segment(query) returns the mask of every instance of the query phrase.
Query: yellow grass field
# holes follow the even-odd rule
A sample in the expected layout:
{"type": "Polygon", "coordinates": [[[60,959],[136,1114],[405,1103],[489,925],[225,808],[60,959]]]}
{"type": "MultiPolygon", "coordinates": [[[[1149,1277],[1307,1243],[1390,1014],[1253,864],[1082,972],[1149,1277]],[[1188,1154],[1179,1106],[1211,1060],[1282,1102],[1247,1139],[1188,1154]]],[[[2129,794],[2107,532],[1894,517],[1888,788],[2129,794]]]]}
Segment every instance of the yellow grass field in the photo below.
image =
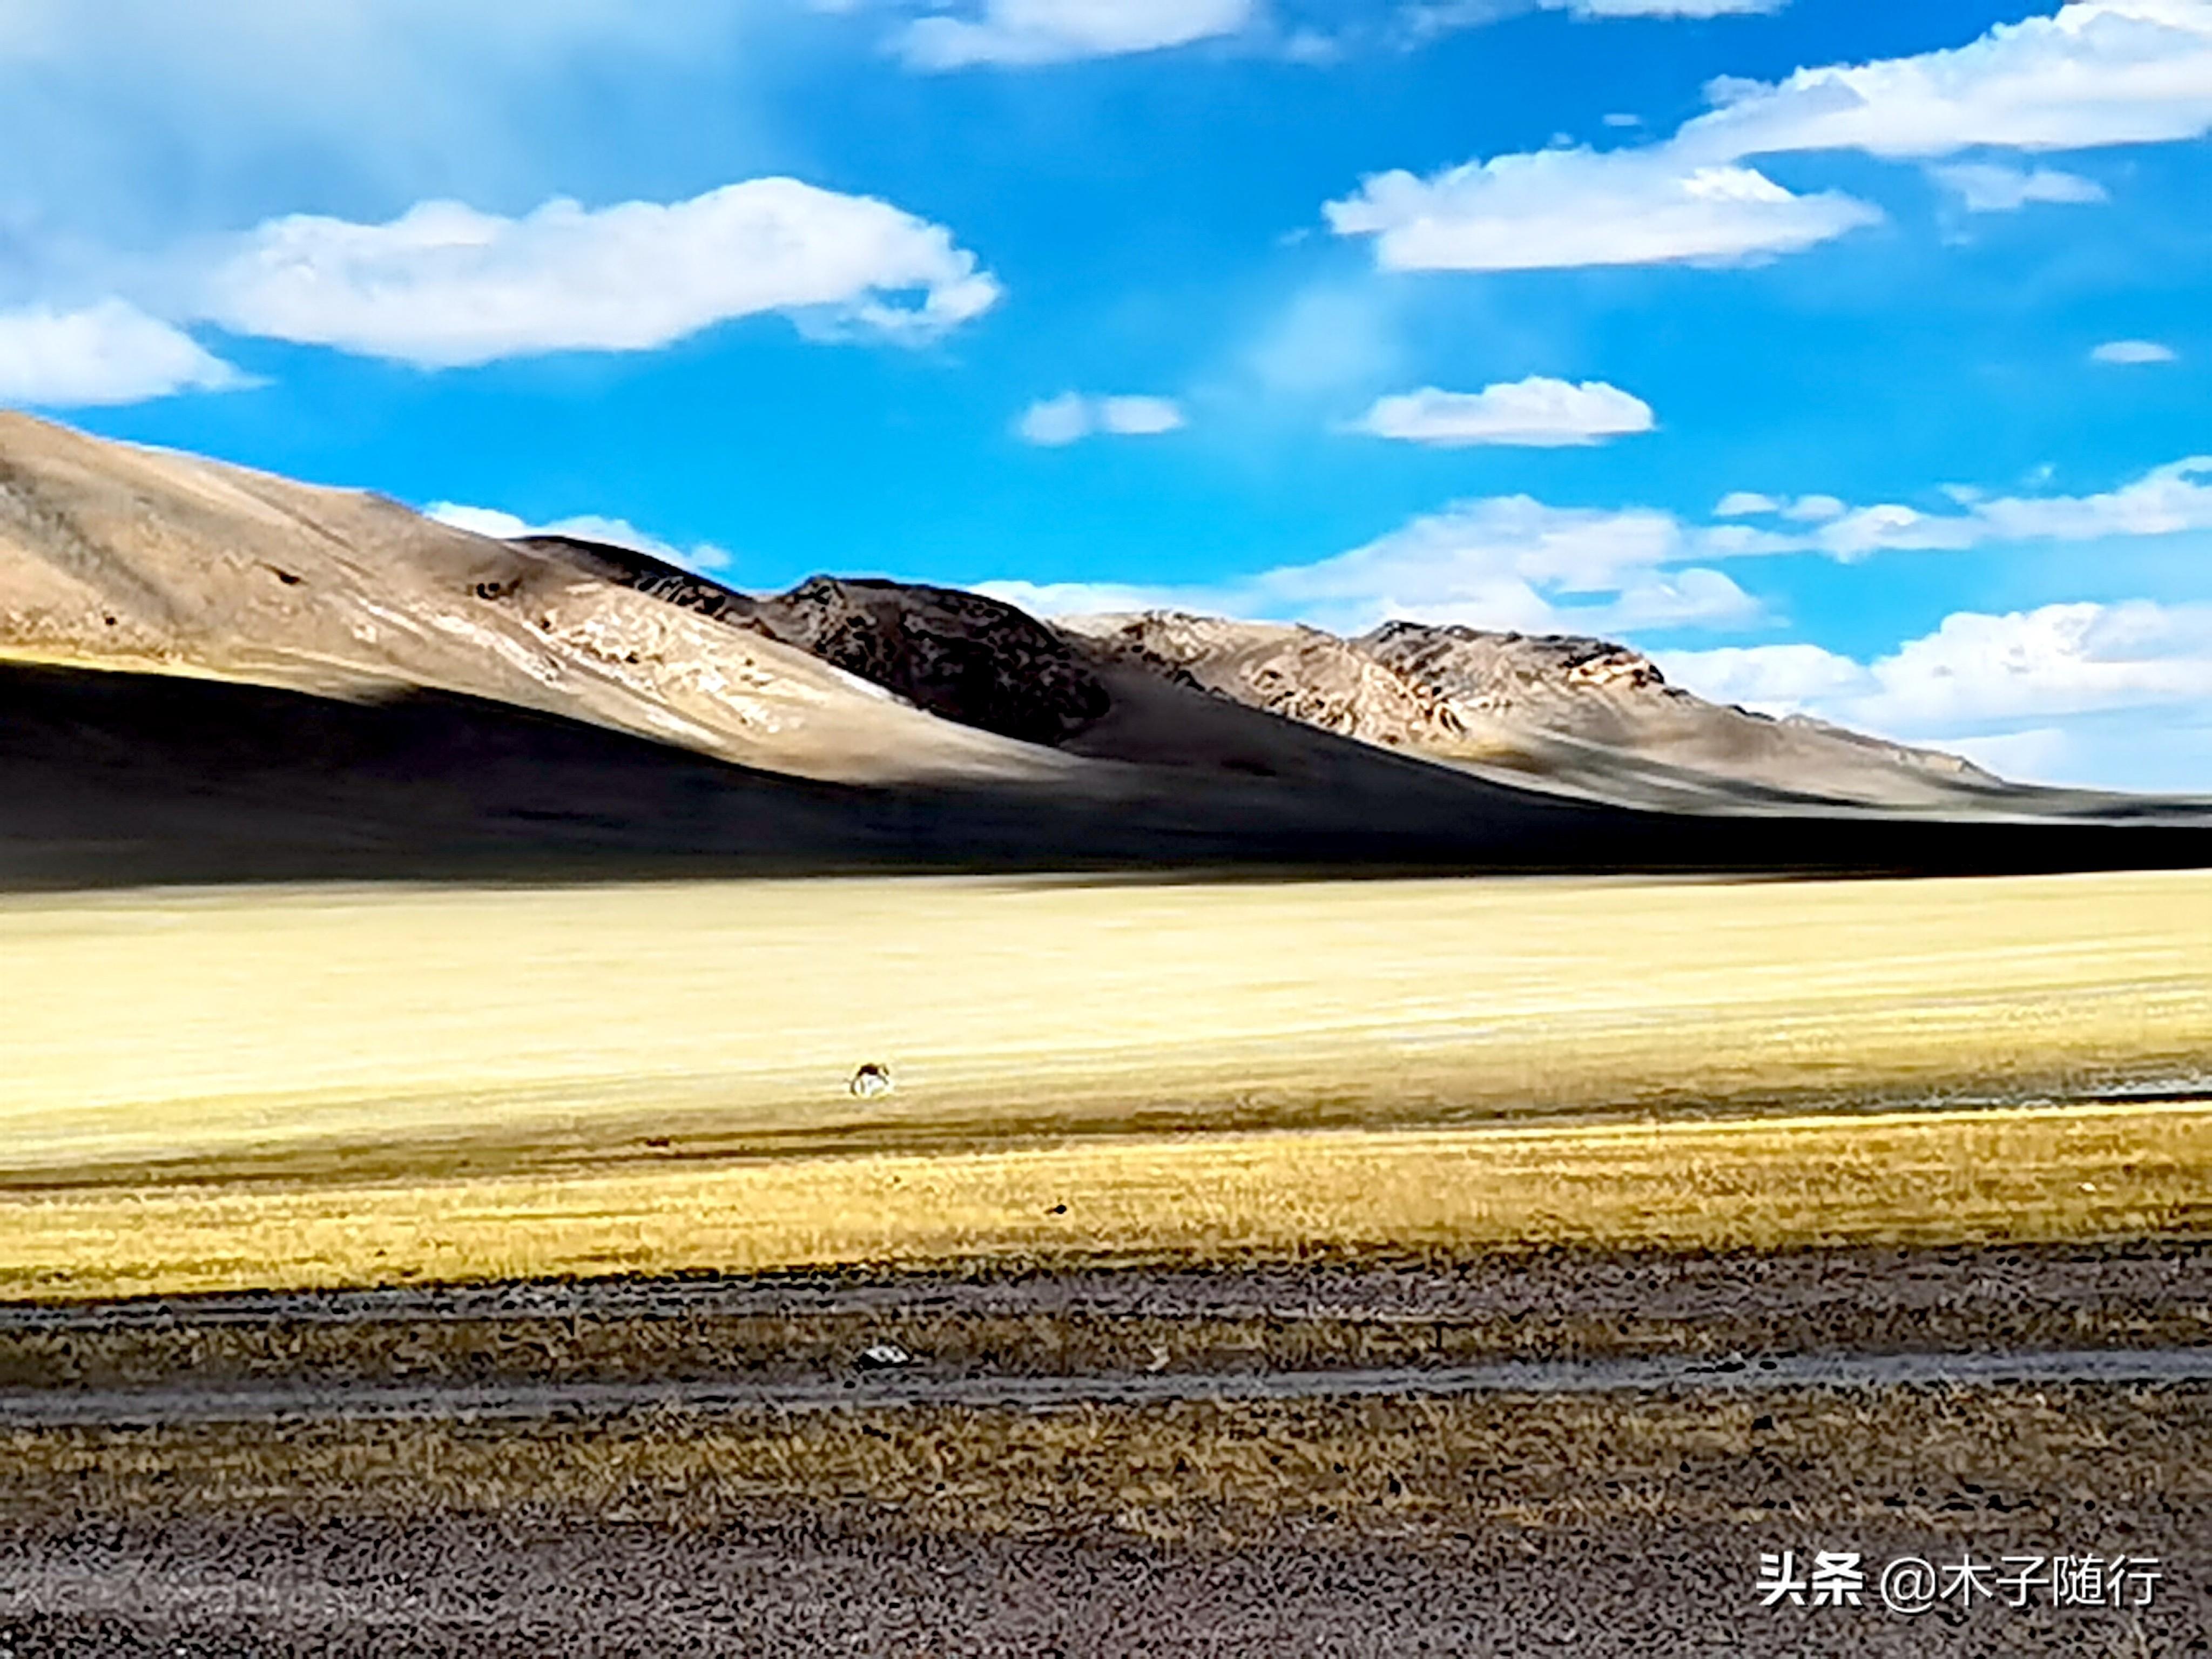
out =
{"type": "Polygon", "coordinates": [[[0,1296],[55,1297],[566,1275],[868,1265],[1072,1265],[1081,1261],[1224,1261],[1316,1252],[1450,1250],[1521,1243],[1716,1249],[1855,1243],[2021,1242],[2180,1233],[2212,1223],[2212,1110],[2083,1107],[1663,1125],[1462,1131],[1323,1131],[1119,1139],[1010,1152],[774,1158],[614,1174],[0,1194],[0,1296]]]}
{"type": "Polygon", "coordinates": [[[2212,876],[2129,874],[1978,881],[1727,884],[1531,880],[1174,884],[900,879],[516,890],[355,890],[7,898],[0,910],[0,1294],[64,1295],[519,1273],[1461,1245],[1536,1239],[1753,1245],[1820,1239],[2110,1236],[2197,1227],[2212,1189],[2212,1116],[2186,1100],[2212,1073],[2212,876]],[[893,1093],[857,1099],[847,1083],[863,1061],[890,1067],[893,1093]],[[2081,1104],[2088,1094],[2130,1085],[2172,1099],[2081,1104]]]}

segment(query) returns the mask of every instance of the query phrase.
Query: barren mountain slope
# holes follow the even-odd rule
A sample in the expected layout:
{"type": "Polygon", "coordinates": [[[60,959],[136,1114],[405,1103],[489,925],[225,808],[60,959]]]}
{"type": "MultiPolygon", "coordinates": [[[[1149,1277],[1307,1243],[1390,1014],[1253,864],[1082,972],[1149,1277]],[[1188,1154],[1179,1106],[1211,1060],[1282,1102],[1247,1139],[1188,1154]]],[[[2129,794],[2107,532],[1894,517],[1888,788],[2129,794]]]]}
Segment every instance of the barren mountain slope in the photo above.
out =
{"type": "Polygon", "coordinates": [[[983,665],[1014,659],[1020,672],[978,678],[934,619],[906,638],[898,689],[964,716],[948,720],[767,632],[771,624],[829,649],[838,617],[901,631],[903,605],[842,601],[842,583],[759,603],[623,551],[567,541],[496,542],[428,521],[389,501],[89,437],[24,416],[0,416],[0,881],[151,880],[568,866],[579,873],[677,859],[721,869],[1085,863],[1454,861],[1555,857],[1564,819],[1617,839],[1620,826],[1550,801],[1383,754],[1146,677],[1143,690],[1186,701],[1168,757],[1064,750],[986,732],[959,700],[981,690],[1018,730],[1025,696],[1059,726],[1112,702],[1060,636],[985,599],[940,593],[930,609],[966,629],[983,665]],[[1061,677],[1037,673],[1023,645],[1041,647],[1061,677]]]}
{"type": "Polygon", "coordinates": [[[1063,636],[1012,605],[963,590],[819,575],[753,607],[752,625],[944,717],[1031,743],[1056,744],[1104,716],[1111,702],[1105,688],[1063,636]]]}
{"type": "Polygon", "coordinates": [[[1510,748],[1525,733],[1553,740],[1527,745],[1538,767],[1571,781],[1595,782],[1624,758],[1760,790],[1899,806],[1994,805],[2006,792],[2002,781],[1958,757],[1893,743],[1802,718],[1780,720],[1707,702],[1667,683],[1656,665],[1640,654],[1608,641],[1577,636],[1532,636],[1391,621],[1352,643],[1363,653],[1444,700],[1464,727],[1471,752],[1510,748]]]}
{"type": "Polygon", "coordinates": [[[24,659],[166,673],[195,673],[330,696],[373,699],[407,687],[457,692],[629,732],[763,769],[817,778],[883,781],[942,776],[1045,779],[1066,772],[1072,763],[1050,752],[925,715],[809,654],[595,573],[553,549],[490,540],[435,523],[372,494],[313,487],[188,456],[103,441],[20,415],[0,414],[0,654],[24,659]]]}
{"type": "MultiPolygon", "coordinates": [[[[1648,754],[1698,753],[1688,738],[1627,746],[1660,726],[1627,697],[1656,696],[1648,685],[1568,687],[1563,706],[1597,738],[1529,723],[1490,731],[1496,699],[1460,647],[1403,668],[1385,659],[1406,640],[1347,643],[1311,632],[1183,619],[1178,656],[1139,626],[1133,640],[1054,629],[983,596],[884,582],[817,579],[776,599],[755,599],[629,551],[556,537],[499,543],[428,521],[390,501],[84,436],[24,416],[0,416],[0,884],[491,872],[594,878],[629,870],[1415,866],[1503,869],[2053,869],[2203,862],[2205,819],[2165,803],[2051,797],[1926,775],[1976,799],[1948,821],[1850,807],[1848,791],[1791,795],[1648,754]],[[2145,836],[2107,825],[2188,825],[2145,836]]],[[[1898,774],[1917,775],[1886,751],[1837,734],[1789,733],[1898,774]]],[[[1553,694],[1543,664],[1514,715],[1553,694]]],[[[1764,723],[1673,699],[1753,730],[1764,723]]]]}
{"type": "Polygon", "coordinates": [[[1984,811],[2063,810],[2082,797],[2011,787],[1957,757],[1886,742],[1806,720],[1780,720],[1707,702],[1668,684],[1649,659],[1608,641],[1571,636],[1541,637],[1395,622],[1349,641],[1310,628],[1158,612],[1062,619],[1062,628],[1105,657],[1201,687],[1219,696],[1375,744],[1528,783],[1627,805],[1690,810],[1802,805],[1808,802],[1984,811]]]}
{"type": "MultiPolygon", "coordinates": [[[[830,663],[945,720],[1055,747],[1068,756],[1125,764],[1080,774],[1087,787],[1127,793],[1164,787],[1188,796],[1213,784],[1243,785],[1260,779],[1325,791],[1340,811],[1364,803],[1385,816],[1443,793],[1462,811],[1482,817],[1547,805],[1516,787],[1509,796],[1425,763],[1376,753],[1384,724],[1298,719],[1217,696],[1194,679],[1048,626],[1006,603],[966,591],[880,580],[813,576],[781,595],[757,598],[732,592],[640,552],[567,537],[532,537],[526,544],[557,555],[588,572],[818,654],[830,663]],[[1127,769],[1172,775],[1139,778],[1127,769]]],[[[1393,683],[1386,671],[1369,669],[1378,690],[1393,683]]],[[[1202,620],[1209,627],[1232,631],[1248,625],[1202,620]]],[[[1318,634],[1340,655],[1349,648],[1318,634]]]]}

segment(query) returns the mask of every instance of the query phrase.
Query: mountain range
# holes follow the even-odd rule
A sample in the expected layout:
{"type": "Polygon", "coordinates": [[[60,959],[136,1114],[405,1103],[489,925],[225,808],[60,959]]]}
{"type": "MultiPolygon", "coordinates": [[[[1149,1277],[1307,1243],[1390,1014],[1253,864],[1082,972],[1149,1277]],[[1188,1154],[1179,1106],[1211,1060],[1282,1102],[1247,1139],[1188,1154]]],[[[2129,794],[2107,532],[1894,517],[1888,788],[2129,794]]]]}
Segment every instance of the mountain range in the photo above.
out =
{"type": "Polygon", "coordinates": [[[1982,870],[2205,862],[2212,805],[2010,784],[1957,758],[1826,726],[1711,704],[1668,684],[1649,659],[1610,641],[1393,621],[1353,640],[1299,626],[1160,612],[1043,621],[978,592],[820,575],[777,596],[750,595],[629,549],[556,535],[495,540],[429,520],[391,500],[96,438],[24,415],[0,415],[0,884],[21,884],[489,875],[556,878],[701,872],[1206,866],[1547,870],[1982,870]]]}

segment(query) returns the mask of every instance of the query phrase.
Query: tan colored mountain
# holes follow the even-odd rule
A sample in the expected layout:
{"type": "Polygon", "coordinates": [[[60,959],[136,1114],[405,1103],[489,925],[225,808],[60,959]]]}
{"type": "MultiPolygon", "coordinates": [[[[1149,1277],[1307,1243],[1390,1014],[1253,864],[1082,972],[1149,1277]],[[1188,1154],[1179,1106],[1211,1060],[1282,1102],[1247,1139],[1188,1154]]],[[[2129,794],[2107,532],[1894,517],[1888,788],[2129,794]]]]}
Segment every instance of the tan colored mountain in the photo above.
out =
{"type": "Polygon", "coordinates": [[[805,777],[887,781],[949,777],[1047,778],[1067,769],[1057,755],[926,715],[805,652],[607,579],[559,550],[488,539],[434,522],[371,493],[317,487],[181,454],[104,441],[21,415],[0,414],[0,650],[19,659],[218,678],[363,702],[411,689],[453,692],[627,732],[742,764],[805,777]]]}
{"type": "Polygon", "coordinates": [[[1771,810],[1816,802],[1911,809],[1993,811],[2081,807],[2092,799],[2081,792],[2021,790],[1955,757],[1887,742],[1802,718],[1779,720],[1709,702],[1669,684],[1650,659],[1613,642],[1577,636],[1539,636],[1395,621],[1348,641],[1310,628],[1158,611],[1064,619],[1060,626],[1115,659],[1145,663],[1225,697],[1368,742],[1547,788],[1638,806],[1698,811],[1771,810]]]}
{"type": "Polygon", "coordinates": [[[1768,722],[1686,698],[1615,647],[1401,628],[1349,642],[1307,630],[1163,617],[1054,629],[989,598],[954,590],[822,576],[774,599],[749,596],[629,550],[552,536],[501,543],[427,520],[393,502],[0,415],[0,884],[463,872],[595,877],[629,872],[1263,864],[1510,868],[2043,868],[2209,858],[2193,808],[2005,787],[1960,766],[1845,734],[1768,722]]]}

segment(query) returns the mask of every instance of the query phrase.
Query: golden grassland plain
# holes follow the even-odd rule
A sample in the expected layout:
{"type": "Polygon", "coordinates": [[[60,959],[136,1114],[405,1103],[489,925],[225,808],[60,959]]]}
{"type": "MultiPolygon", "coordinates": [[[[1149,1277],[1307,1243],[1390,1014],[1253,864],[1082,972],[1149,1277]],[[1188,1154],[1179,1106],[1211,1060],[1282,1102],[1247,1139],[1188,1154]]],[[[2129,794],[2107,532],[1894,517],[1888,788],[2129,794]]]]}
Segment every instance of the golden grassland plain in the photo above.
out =
{"type": "Polygon", "coordinates": [[[1694,1244],[2117,1236],[2201,1226],[2212,1190],[2212,1115],[2184,1098],[2087,1101],[2126,1088],[2186,1097],[2212,1072],[2212,875],[2163,873],[1948,881],[1729,884],[1529,879],[1148,884],[918,878],[495,890],[352,889],[9,897],[0,914],[0,1294],[61,1296],[571,1273],[1291,1252],[1537,1240],[1694,1244]],[[864,1061],[890,1067],[893,1092],[863,1100],[847,1085],[864,1061]]]}

